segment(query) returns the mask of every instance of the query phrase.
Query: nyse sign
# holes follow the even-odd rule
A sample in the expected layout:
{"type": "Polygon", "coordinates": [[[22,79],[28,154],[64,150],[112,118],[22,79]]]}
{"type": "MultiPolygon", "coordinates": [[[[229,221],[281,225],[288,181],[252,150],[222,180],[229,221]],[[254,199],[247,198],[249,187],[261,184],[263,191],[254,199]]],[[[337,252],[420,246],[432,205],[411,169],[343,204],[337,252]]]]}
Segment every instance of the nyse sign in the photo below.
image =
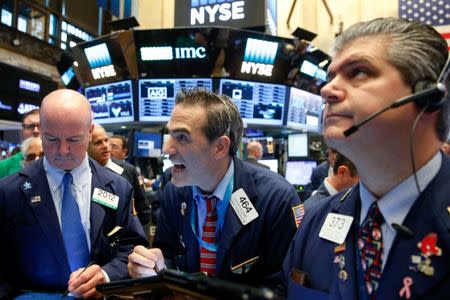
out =
{"type": "Polygon", "coordinates": [[[273,67],[278,49],[278,43],[276,42],[261,40],[252,38],[248,38],[245,50],[244,57],[241,67],[241,73],[256,75],[266,76],[268,77],[272,76],[273,67]]]}
{"type": "Polygon", "coordinates": [[[190,25],[202,25],[206,22],[210,23],[214,23],[217,21],[226,22],[232,20],[237,20],[245,18],[244,9],[245,1],[235,1],[230,3],[224,3],[212,5],[200,6],[191,8],[190,21],[190,25]]]}

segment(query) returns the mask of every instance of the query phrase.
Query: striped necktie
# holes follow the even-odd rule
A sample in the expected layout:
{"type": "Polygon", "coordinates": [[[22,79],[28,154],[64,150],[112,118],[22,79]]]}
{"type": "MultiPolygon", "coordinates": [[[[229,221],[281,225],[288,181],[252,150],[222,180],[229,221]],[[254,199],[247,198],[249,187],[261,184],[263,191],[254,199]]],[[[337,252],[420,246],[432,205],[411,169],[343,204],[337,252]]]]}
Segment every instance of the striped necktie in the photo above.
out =
{"type": "Polygon", "coordinates": [[[83,228],[77,203],[71,189],[73,179],[71,174],[66,172],[62,180],[64,189],[62,202],[61,217],[61,221],[62,233],[67,255],[69,265],[71,272],[73,272],[87,265],[89,261],[90,256],[85,232],[83,228]]]}
{"type": "Polygon", "coordinates": [[[363,272],[363,276],[365,281],[369,299],[375,299],[382,271],[383,249],[383,243],[381,225],[383,221],[383,217],[378,207],[377,202],[373,202],[369,210],[365,221],[359,231],[358,247],[360,251],[361,263],[363,272]]]}
{"type": "MultiPolygon", "coordinates": [[[[215,231],[216,233],[217,217],[216,203],[217,198],[214,197],[208,198],[205,197],[207,211],[206,212],[206,216],[202,234],[201,239],[205,242],[209,244],[215,244],[216,240],[215,231]]],[[[200,246],[200,271],[208,274],[209,275],[214,276],[216,271],[216,251],[212,251],[200,246]]]]}

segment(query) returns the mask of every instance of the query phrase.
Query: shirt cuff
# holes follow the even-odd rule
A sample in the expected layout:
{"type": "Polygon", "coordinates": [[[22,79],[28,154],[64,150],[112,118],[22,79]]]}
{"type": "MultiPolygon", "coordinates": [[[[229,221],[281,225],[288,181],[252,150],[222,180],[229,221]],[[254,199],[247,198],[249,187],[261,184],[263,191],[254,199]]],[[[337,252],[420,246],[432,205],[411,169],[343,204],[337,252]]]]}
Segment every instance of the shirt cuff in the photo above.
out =
{"type": "Polygon", "coordinates": [[[105,278],[105,282],[110,282],[110,279],[107,273],[102,269],[101,268],[102,273],[103,273],[105,278]]]}

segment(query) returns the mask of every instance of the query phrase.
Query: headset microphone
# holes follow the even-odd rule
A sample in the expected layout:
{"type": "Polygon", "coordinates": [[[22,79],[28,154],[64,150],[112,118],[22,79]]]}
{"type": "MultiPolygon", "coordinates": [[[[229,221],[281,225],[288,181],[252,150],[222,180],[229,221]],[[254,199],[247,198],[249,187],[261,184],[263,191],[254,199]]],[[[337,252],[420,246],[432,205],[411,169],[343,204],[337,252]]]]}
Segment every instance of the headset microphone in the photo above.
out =
{"type": "Polygon", "coordinates": [[[440,83],[433,83],[432,86],[408,96],[407,96],[396,101],[390,105],[376,112],[369,116],[365,119],[344,131],[344,136],[347,137],[355,132],[362,126],[374,118],[386,111],[390,109],[397,108],[406,104],[410,102],[415,102],[419,104],[419,106],[423,106],[428,103],[429,105],[426,111],[430,112],[441,108],[445,100],[446,87],[443,83],[439,82],[440,83]]]}

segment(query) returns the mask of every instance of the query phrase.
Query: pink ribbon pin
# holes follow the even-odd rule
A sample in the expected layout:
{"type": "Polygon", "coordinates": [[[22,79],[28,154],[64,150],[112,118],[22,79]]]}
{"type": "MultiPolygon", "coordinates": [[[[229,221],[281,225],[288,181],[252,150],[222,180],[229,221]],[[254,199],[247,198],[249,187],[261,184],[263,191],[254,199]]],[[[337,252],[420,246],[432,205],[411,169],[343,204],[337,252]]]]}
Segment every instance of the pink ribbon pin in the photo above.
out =
{"type": "Polygon", "coordinates": [[[413,282],[413,281],[411,277],[405,277],[403,280],[403,284],[404,284],[402,288],[399,293],[400,298],[401,297],[405,297],[406,299],[410,299],[411,295],[410,285],[411,286],[413,282]]]}

